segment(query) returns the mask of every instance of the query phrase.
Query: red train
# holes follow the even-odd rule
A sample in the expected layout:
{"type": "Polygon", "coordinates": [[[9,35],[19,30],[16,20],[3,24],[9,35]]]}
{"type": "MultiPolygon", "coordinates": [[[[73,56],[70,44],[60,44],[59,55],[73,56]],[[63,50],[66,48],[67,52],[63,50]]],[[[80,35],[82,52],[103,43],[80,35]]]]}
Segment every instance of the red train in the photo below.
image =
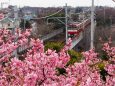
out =
{"type": "Polygon", "coordinates": [[[80,29],[84,29],[82,28],[88,26],[91,22],[91,20],[89,19],[84,20],[83,22],[79,23],[78,22],[71,24],[68,25],[69,28],[75,28],[76,30],[80,29]]]}
{"type": "Polygon", "coordinates": [[[68,30],[68,36],[71,38],[73,38],[80,35],[78,34],[82,31],[83,31],[84,28],[88,26],[91,22],[91,20],[89,19],[85,19],[87,20],[82,21],[84,22],[78,23],[79,22],[67,25],[71,28],[75,28],[72,30],[68,30]]]}

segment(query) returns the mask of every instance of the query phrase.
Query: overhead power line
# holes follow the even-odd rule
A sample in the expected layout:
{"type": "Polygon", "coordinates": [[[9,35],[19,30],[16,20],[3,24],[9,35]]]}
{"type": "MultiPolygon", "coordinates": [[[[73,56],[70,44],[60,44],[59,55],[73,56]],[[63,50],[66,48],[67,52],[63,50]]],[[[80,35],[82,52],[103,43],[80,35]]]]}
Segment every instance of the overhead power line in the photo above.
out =
{"type": "Polygon", "coordinates": [[[57,14],[63,10],[63,8],[58,11],[50,15],[38,18],[34,18],[37,19],[43,19],[53,16],[57,14]]]}

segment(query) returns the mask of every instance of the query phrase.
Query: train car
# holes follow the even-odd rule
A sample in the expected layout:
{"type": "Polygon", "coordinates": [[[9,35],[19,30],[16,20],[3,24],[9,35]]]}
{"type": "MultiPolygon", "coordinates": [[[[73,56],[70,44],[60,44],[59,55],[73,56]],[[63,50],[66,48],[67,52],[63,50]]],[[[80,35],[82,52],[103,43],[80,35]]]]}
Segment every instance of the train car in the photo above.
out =
{"type": "Polygon", "coordinates": [[[84,29],[86,27],[91,23],[90,19],[88,19],[84,20],[84,21],[80,23],[76,22],[78,23],[69,24],[70,29],[69,27],[70,30],[67,31],[68,35],[68,37],[73,39],[79,36],[79,35],[84,29]],[[71,29],[72,27],[72,31],[71,29]],[[74,28],[76,29],[73,29],[74,28]]]}
{"type": "Polygon", "coordinates": [[[73,23],[68,24],[68,28],[71,29],[75,29],[76,30],[80,28],[78,28],[79,22],[75,22],[73,23]]]}
{"type": "Polygon", "coordinates": [[[68,30],[67,34],[68,32],[68,38],[72,38],[73,39],[79,36],[79,35],[82,30],[81,29],[77,30],[68,30]]]}
{"type": "Polygon", "coordinates": [[[69,29],[80,30],[78,29],[83,29],[88,26],[91,22],[91,20],[89,19],[88,19],[84,20],[84,21],[80,23],[78,22],[70,24],[68,24],[69,29]]]}

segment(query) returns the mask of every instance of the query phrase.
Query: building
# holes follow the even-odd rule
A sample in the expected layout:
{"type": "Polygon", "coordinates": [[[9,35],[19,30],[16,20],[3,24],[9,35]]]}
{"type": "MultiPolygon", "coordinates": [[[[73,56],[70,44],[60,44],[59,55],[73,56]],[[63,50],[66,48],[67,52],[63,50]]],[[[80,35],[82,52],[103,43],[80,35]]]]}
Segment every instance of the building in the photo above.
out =
{"type": "Polygon", "coordinates": [[[19,24],[20,21],[17,21],[17,22],[13,19],[7,17],[1,20],[0,21],[0,28],[10,28],[11,29],[17,26],[18,28],[19,24]]]}

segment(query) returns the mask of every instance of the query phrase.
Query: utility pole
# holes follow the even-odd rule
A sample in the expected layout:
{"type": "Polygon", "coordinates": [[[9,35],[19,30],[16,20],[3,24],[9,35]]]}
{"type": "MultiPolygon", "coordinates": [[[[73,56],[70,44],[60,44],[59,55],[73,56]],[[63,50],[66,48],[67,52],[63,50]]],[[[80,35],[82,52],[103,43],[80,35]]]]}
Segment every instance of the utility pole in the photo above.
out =
{"type": "Polygon", "coordinates": [[[67,9],[68,11],[67,7],[67,3],[66,2],[65,11],[65,22],[66,34],[66,42],[67,44],[68,36],[67,32],[68,28],[68,17],[67,12],[68,14],[67,9]]]}
{"type": "MultiPolygon", "coordinates": [[[[18,38],[18,34],[14,34],[16,33],[16,29],[19,27],[18,24],[18,9],[16,5],[14,8],[14,27],[13,34],[16,35],[17,35],[15,41],[14,39],[14,43],[16,43],[18,38]]],[[[18,57],[17,52],[17,48],[14,52],[15,57],[19,58],[18,57]]]]}
{"type": "Polygon", "coordinates": [[[19,27],[18,20],[18,9],[16,5],[14,8],[14,23],[13,34],[15,34],[16,27],[17,29],[19,27]]]}
{"type": "Polygon", "coordinates": [[[106,23],[105,20],[105,5],[104,7],[104,27],[106,23]]]}
{"type": "Polygon", "coordinates": [[[5,4],[9,4],[6,2],[1,2],[1,9],[3,9],[3,7],[5,4]]]}
{"type": "Polygon", "coordinates": [[[94,47],[94,0],[92,0],[91,15],[91,43],[90,46],[92,50],[94,47]]]}
{"type": "Polygon", "coordinates": [[[10,0],[8,2],[10,7],[10,0]]]}
{"type": "Polygon", "coordinates": [[[84,25],[85,15],[84,9],[83,12],[83,31],[85,27],[84,25]]]}
{"type": "Polygon", "coordinates": [[[23,21],[24,21],[24,32],[25,30],[25,22],[26,24],[25,17],[23,21]]]}
{"type": "Polygon", "coordinates": [[[112,26],[112,14],[110,17],[110,29],[112,26]]]}

